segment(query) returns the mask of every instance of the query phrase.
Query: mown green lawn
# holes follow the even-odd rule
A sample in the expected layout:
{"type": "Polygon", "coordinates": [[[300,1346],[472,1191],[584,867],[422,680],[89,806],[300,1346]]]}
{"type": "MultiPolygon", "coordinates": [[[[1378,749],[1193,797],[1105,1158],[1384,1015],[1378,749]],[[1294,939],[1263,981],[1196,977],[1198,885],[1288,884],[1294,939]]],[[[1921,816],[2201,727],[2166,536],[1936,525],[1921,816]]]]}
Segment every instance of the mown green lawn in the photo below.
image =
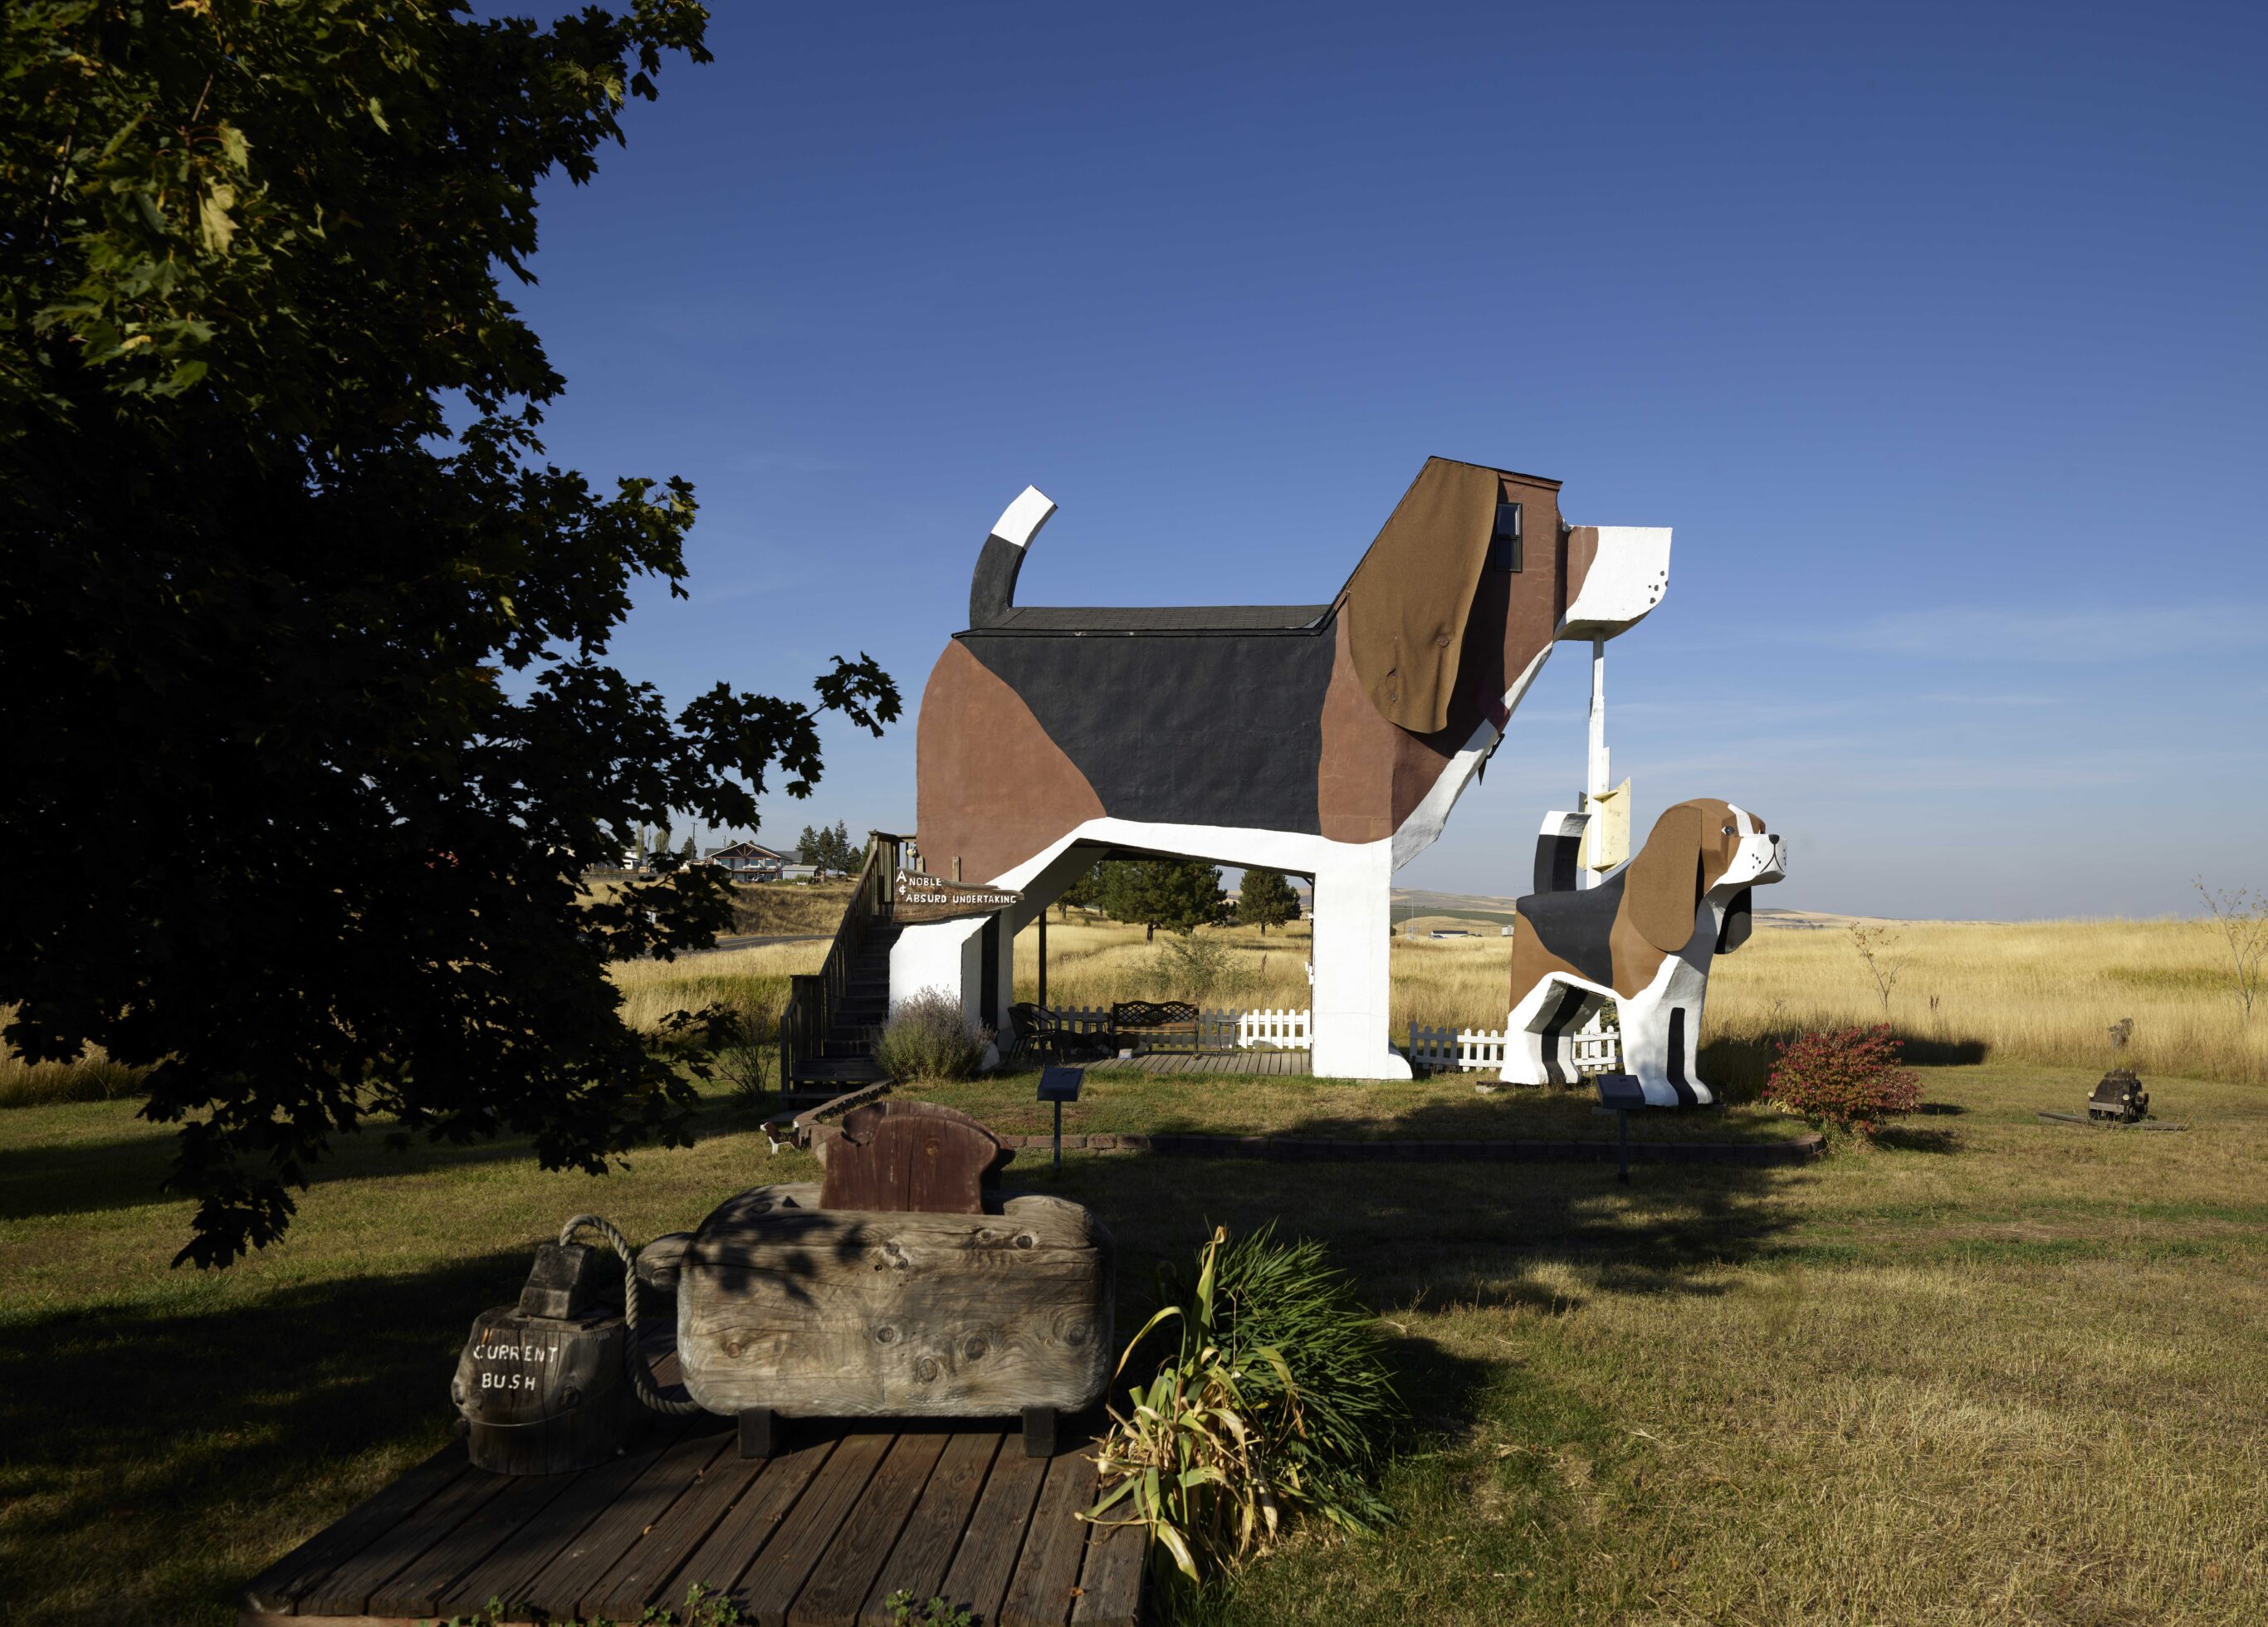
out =
{"type": "MultiPolygon", "coordinates": [[[[2035,1109],[2076,1105],[2089,1081],[2075,1071],[1984,1065],[1926,1072],[1931,1111],[1874,1150],[1844,1148],[1812,1167],[1751,1170],[1638,1166],[1626,1190],[1602,1166],[1285,1164],[1068,1154],[1063,1175],[1011,1168],[1011,1182],[1050,1187],[1094,1206],[1117,1233],[1129,1319],[1160,1255],[1190,1248],[1210,1223],[1283,1226],[1326,1239],[1387,1323],[1419,1424],[1387,1482],[1402,1521],[1373,1539],[1306,1534],[1182,1611],[1218,1622],[2257,1623],[2268,1618],[2268,1092],[2154,1078],[2154,1103],[2183,1135],[2045,1124],[2035,1109]]],[[[0,1113],[0,1619],[42,1623],[228,1622],[242,1579],[447,1437],[446,1380],[473,1314],[513,1296],[533,1244],[573,1211],[597,1208],[637,1238],[687,1226],[738,1188],[815,1173],[720,1106],[699,1148],[644,1156],[605,1181],[537,1173],[516,1147],[401,1156],[361,1146],[324,1168],[287,1243],[219,1276],[170,1270],[186,1207],[155,1198],[166,1140],[118,1102],[0,1113]]],[[[1200,1128],[1431,1121],[1484,1110],[1453,1088],[1147,1080],[1081,1109],[1200,1128]]],[[[1484,1103],[1498,1135],[1601,1134],[1585,1106],[1512,1094],[1484,1103]]],[[[1028,1079],[940,1092],[1020,1130],[1028,1079]]],[[[1779,1133],[1780,1126],[1735,1112],[1725,1133],[1779,1133]]]]}

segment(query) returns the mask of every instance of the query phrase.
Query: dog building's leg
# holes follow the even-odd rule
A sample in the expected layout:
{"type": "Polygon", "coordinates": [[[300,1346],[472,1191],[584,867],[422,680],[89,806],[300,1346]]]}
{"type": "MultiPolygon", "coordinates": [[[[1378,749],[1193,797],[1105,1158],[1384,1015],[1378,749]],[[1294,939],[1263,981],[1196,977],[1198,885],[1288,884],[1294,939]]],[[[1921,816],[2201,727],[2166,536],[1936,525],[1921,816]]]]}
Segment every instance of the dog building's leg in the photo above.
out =
{"type": "Polygon", "coordinates": [[[913,996],[932,990],[941,990],[960,1001],[970,1021],[997,1024],[997,1016],[983,1012],[984,921],[983,917],[907,925],[891,948],[889,965],[889,1003],[894,1012],[913,996]]]}
{"type": "Polygon", "coordinates": [[[1312,1071],[1319,1077],[1357,1079],[1410,1079],[1409,1060],[1391,1049],[1388,1041],[1390,970],[1392,843],[1382,841],[1365,843],[1331,843],[1332,851],[1314,870],[1312,1071]]]}

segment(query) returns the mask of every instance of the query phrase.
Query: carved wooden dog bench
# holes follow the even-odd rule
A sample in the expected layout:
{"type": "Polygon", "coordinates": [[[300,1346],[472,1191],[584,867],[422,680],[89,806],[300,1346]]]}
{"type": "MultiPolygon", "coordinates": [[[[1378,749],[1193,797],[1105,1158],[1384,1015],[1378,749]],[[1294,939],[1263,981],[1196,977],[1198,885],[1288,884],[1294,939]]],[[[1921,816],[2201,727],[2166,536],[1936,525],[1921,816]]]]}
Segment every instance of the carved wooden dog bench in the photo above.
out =
{"type": "Polygon", "coordinates": [[[707,1218],[685,1249],[678,1277],[678,1346],[687,1391],[704,1410],[740,1418],[744,1454],[770,1456],[782,1417],[1023,1417],[1027,1452],[1051,1454],[1057,1416],[1085,1410],[1101,1397],[1113,1351],[1113,1245],[1108,1231],[1081,1205],[1039,1195],[999,1199],[988,1182],[1013,1153],[967,1115],[927,1103],[886,1101],[858,1108],[815,1138],[825,1181],[759,1187],[730,1198],[707,1218]]]}

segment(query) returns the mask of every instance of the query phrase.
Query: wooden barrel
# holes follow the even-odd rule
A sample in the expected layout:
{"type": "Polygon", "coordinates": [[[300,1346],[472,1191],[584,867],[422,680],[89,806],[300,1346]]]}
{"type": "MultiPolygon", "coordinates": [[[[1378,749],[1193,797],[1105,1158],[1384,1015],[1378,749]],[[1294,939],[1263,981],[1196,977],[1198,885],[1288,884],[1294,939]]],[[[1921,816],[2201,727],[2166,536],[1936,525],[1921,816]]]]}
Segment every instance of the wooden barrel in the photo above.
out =
{"type": "Polygon", "coordinates": [[[644,1413],[624,1370],[626,1325],[618,1313],[564,1321],[527,1316],[514,1305],[492,1307],[476,1318],[452,1386],[453,1397],[467,1424],[469,1456],[475,1467],[504,1474],[554,1474],[592,1467],[617,1454],[644,1413]]]}
{"type": "Polygon", "coordinates": [[[791,1416],[1010,1417],[1032,1407],[1078,1412],[1101,1396],[1113,1353],[1112,1240],[1083,1206],[1042,1195],[1012,1197],[993,1214],[830,1210],[818,1207],[819,1188],[805,1183],[759,1188],[728,1200],[705,1220],[682,1258],[678,1294],[679,1353],[688,1394],[707,1410],[731,1416],[765,1410],[791,1416]]]}

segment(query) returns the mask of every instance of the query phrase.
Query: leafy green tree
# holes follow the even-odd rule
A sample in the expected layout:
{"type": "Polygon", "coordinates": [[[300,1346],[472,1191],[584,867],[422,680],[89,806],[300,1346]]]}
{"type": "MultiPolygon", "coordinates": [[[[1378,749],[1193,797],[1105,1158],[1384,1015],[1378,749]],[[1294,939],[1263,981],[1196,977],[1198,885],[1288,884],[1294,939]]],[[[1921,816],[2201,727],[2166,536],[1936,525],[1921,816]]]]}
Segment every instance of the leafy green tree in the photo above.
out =
{"type": "Polygon", "coordinates": [[[1258,925],[1263,938],[1269,925],[1279,925],[1299,917],[1299,900],[1282,872],[1270,869],[1255,868],[1245,871],[1240,888],[1236,916],[1243,924],[1258,925]]]}
{"type": "Polygon", "coordinates": [[[684,1142],[695,1091],[622,1021],[608,961],[707,944],[733,917],[722,872],[682,867],[586,902],[579,881],[676,809],[714,825],[752,827],[769,778],[803,796],[821,770],[818,718],[830,709],[875,732],[899,713],[895,687],[872,660],[836,661],[802,703],[714,688],[676,712],[604,659],[638,577],[681,593],[695,494],[683,480],[620,479],[609,491],[546,461],[537,429],[564,383],[498,284],[501,272],[527,280],[543,179],[588,180],[630,96],[651,99],[665,55],[704,61],[705,12],[688,0],[639,0],[533,21],[472,18],[457,1],[23,0],[0,23],[0,688],[10,707],[0,839],[41,862],[0,867],[0,999],[7,1042],[32,1061],[71,1059],[91,1043],[150,1071],[145,1117],[181,1126],[168,1184],[197,1204],[184,1260],[220,1264],[283,1233],[313,1162],[379,1114],[393,1141],[527,1136],[542,1166],[600,1171],[634,1145],[684,1142]]]}
{"type": "Polygon", "coordinates": [[[1101,865],[1099,862],[1082,872],[1058,896],[1059,918],[1067,919],[1070,909],[1075,907],[1082,909],[1098,908],[1101,894],[1101,865]]]}
{"type": "Polygon", "coordinates": [[[1183,859],[1108,860],[1098,868],[1102,872],[1101,909],[1114,919],[1145,926],[1145,941],[1152,941],[1160,926],[1182,935],[1226,918],[1229,902],[1219,883],[1219,868],[1202,861],[1183,859]]]}
{"type": "Polygon", "coordinates": [[[822,862],[823,842],[821,832],[807,825],[803,828],[798,839],[797,859],[801,864],[817,865],[822,862]]]}
{"type": "Polygon", "coordinates": [[[669,854],[672,850],[672,836],[666,822],[658,825],[652,832],[650,851],[656,856],[669,854]]]}
{"type": "Polygon", "coordinates": [[[689,864],[696,860],[698,856],[696,836],[692,832],[688,832],[684,838],[679,851],[680,858],[685,863],[689,864]]]}

